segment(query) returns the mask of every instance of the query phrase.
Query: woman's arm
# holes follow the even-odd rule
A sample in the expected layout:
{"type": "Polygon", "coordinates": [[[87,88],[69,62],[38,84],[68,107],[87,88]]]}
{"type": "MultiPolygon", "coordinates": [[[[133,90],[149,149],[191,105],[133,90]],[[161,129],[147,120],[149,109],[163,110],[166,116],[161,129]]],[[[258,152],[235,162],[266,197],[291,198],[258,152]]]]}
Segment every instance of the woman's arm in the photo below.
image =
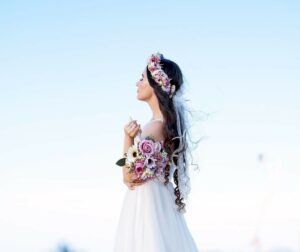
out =
{"type": "MultiPolygon", "coordinates": [[[[129,148],[133,143],[133,141],[134,143],[133,138],[126,134],[124,134],[124,140],[123,151],[123,155],[125,152],[126,154],[129,148]]],[[[123,178],[127,177],[126,176],[126,173],[128,173],[128,168],[126,168],[126,165],[122,167],[123,171],[123,178]]]]}
{"type": "MultiPolygon", "coordinates": [[[[136,123],[136,120],[132,120],[127,124],[125,125],[124,130],[124,139],[123,150],[123,154],[127,152],[129,148],[134,142],[134,138],[138,133],[140,130],[140,125],[136,123]]],[[[133,189],[136,187],[135,186],[143,184],[145,182],[141,182],[135,181],[135,174],[133,173],[129,173],[128,169],[125,164],[125,166],[122,167],[123,173],[123,182],[130,188],[128,189],[133,189]]]]}

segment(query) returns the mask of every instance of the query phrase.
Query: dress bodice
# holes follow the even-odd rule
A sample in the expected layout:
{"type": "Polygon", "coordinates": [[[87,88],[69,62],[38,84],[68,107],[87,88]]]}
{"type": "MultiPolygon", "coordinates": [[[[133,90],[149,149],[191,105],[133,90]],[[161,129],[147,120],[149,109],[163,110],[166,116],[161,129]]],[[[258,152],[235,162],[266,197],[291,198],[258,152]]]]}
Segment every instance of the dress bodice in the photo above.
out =
{"type": "MultiPolygon", "coordinates": [[[[139,131],[137,135],[134,138],[134,144],[136,144],[136,145],[140,142],[149,137],[155,142],[153,143],[160,143],[160,144],[162,151],[166,153],[166,157],[169,161],[170,158],[170,154],[169,156],[165,149],[165,141],[163,140],[156,140],[151,137],[152,136],[147,136],[147,135],[142,137],[142,131],[139,131]]],[[[164,182],[164,172],[163,170],[163,174],[158,174],[156,177],[162,182],[164,182]]],[[[174,169],[172,164],[171,164],[169,173],[170,175],[170,181],[173,176],[174,169]]],[[[165,162],[163,167],[160,167],[164,170],[167,164],[167,162],[165,162]]],[[[163,121],[159,119],[158,119],[150,121],[150,122],[155,121],[163,121]]]]}

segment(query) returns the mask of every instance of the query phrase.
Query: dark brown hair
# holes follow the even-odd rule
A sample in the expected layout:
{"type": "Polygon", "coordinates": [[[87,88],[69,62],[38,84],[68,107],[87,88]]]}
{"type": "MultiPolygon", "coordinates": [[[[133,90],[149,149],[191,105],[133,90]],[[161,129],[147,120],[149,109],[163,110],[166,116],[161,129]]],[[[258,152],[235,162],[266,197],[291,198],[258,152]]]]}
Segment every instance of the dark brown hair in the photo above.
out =
{"type": "MultiPolygon", "coordinates": [[[[173,139],[174,137],[178,137],[177,127],[177,123],[176,114],[172,99],[166,92],[162,90],[160,86],[155,81],[152,77],[150,72],[146,66],[147,76],[148,80],[151,87],[153,88],[156,95],[159,103],[159,107],[163,115],[165,123],[164,124],[163,133],[165,140],[165,148],[170,156],[179,146],[179,138],[173,139]]],[[[168,76],[171,80],[171,85],[175,85],[176,89],[174,95],[182,88],[183,82],[183,77],[182,72],[179,66],[174,62],[166,58],[162,57],[160,64],[163,70],[168,76]]],[[[179,211],[185,208],[185,204],[182,199],[178,181],[178,169],[176,168],[173,175],[175,185],[174,192],[176,197],[175,202],[178,207],[179,211]]],[[[170,169],[170,164],[168,164],[165,169],[165,174],[164,176],[165,180],[164,184],[166,185],[169,183],[170,169]]],[[[180,118],[182,133],[186,128],[185,117],[180,118]]],[[[177,160],[175,156],[174,161],[177,166],[177,160]]],[[[186,151],[186,146],[180,151],[186,151]]],[[[183,161],[186,162],[186,160],[183,161]]]]}

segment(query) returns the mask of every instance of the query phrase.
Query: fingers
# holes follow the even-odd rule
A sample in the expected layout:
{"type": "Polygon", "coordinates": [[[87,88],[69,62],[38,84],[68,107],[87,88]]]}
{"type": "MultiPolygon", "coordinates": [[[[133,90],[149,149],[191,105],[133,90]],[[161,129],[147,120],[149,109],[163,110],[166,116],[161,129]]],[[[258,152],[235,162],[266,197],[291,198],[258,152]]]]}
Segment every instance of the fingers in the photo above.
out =
{"type": "Polygon", "coordinates": [[[145,183],[145,181],[141,181],[137,182],[134,181],[130,182],[125,182],[125,183],[130,190],[134,190],[136,187],[137,186],[141,185],[145,183]]]}
{"type": "Polygon", "coordinates": [[[139,125],[137,126],[133,129],[132,134],[133,135],[135,136],[138,132],[140,130],[140,126],[139,125]]]}
{"type": "Polygon", "coordinates": [[[126,124],[124,128],[126,134],[129,136],[133,138],[134,137],[137,135],[140,130],[141,132],[140,126],[141,125],[137,123],[137,120],[134,120],[130,119],[131,121],[126,124]]]}
{"type": "Polygon", "coordinates": [[[130,126],[136,124],[137,124],[137,120],[133,120],[129,122],[125,125],[127,126],[130,126]]]}
{"type": "Polygon", "coordinates": [[[135,136],[140,129],[140,125],[136,123],[134,123],[132,124],[127,127],[127,131],[128,133],[131,137],[135,136]]]}
{"type": "Polygon", "coordinates": [[[130,127],[128,127],[130,132],[133,132],[136,128],[137,127],[139,126],[135,123],[132,124],[128,126],[130,127]]]}
{"type": "Polygon", "coordinates": [[[125,127],[124,126],[126,132],[128,132],[134,128],[134,126],[138,125],[137,124],[136,120],[134,121],[132,121],[126,124],[125,127]]]}
{"type": "Polygon", "coordinates": [[[133,185],[141,185],[145,183],[145,181],[141,180],[134,180],[130,183],[133,185]]]}
{"type": "Polygon", "coordinates": [[[129,189],[134,190],[136,187],[141,185],[145,183],[144,182],[142,183],[129,183],[129,189]]]}
{"type": "Polygon", "coordinates": [[[128,130],[132,128],[136,125],[137,125],[137,122],[136,121],[132,121],[128,123],[125,125],[126,130],[127,129],[128,130]]]}
{"type": "Polygon", "coordinates": [[[144,184],[144,182],[140,182],[142,183],[133,183],[131,186],[135,188],[135,187],[140,186],[144,184]]]}

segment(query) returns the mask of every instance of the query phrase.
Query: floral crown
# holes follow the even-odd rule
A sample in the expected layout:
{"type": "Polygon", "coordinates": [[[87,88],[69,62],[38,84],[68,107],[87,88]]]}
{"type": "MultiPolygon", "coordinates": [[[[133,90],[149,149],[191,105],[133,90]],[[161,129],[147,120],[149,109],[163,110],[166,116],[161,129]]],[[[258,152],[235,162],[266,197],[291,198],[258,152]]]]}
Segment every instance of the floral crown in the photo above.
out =
{"type": "Polygon", "coordinates": [[[152,77],[155,81],[157,83],[161,86],[162,90],[168,94],[171,99],[175,91],[175,85],[170,83],[171,80],[166,73],[162,70],[160,62],[163,57],[163,55],[158,52],[153,54],[149,57],[147,66],[149,71],[150,71],[152,77]]]}

